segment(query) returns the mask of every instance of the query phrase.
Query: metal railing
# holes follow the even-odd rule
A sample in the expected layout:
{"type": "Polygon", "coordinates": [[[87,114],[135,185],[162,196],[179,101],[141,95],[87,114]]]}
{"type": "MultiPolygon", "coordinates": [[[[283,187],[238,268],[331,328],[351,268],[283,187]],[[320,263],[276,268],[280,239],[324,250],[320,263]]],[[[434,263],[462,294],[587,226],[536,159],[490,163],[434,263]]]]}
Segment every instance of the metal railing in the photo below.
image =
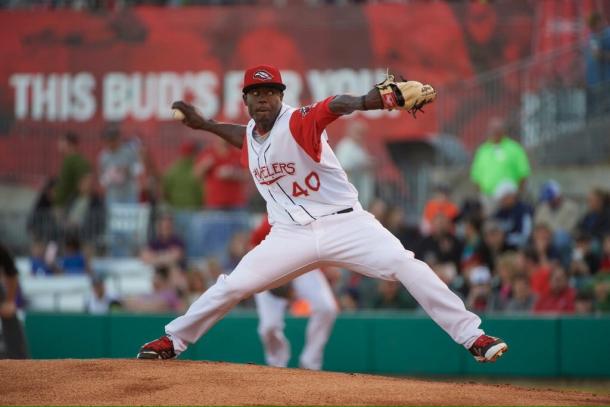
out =
{"type": "MultiPolygon", "coordinates": [[[[510,135],[520,140],[527,150],[538,150],[538,155],[550,164],[556,159],[565,161],[564,157],[549,156],[553,151],[540,147],[549,145],[567,137],[586,137],[590,126],[598,126],[610,111],[610,92],[606,83],[588,87],[586,79],[586,49],[583,40],[570,45],[511,64],[479,75],[474,78],[440,89],[437,109],[439,128],[443,133],[456,136],[472,152],[486,137],[486,130],[490,118],[496,116],[506,121],[510,135]]],[[[595,144],[587,152],[596,157],[595,144]]]]}

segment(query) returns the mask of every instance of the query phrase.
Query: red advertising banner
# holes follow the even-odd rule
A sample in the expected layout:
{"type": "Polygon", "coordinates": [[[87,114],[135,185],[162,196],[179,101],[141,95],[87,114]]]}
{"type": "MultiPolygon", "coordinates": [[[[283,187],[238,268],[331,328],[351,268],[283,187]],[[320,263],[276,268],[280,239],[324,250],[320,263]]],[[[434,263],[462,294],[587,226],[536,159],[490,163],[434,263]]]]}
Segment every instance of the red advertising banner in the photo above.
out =
{"type": "MultiPolygon", "coordinates": [[[[68,129],[78,132],[88,141],[86,151],[92,156],[97,148],[100,133],[106,122],[119,122],[125,133],[141,138],[161,164],[165,164],[189,131],[169,117],[171,101],[182,99],[193,102],[208,116],[221,120],[246,123],[247,119],[241,97],[243,70],[255,64],[265,63],[279,66],[287,85],[284,102],[293,105],[303,105],[340,93],[363,94],[383,78],[387,68],[413,79],[432,84],[439,89],[476,74],[528,56],[533,52],[535,2],[498,2],[494,4],[423,2],[376,4],[365,6],[339,6],[269,8],[263,7],[134,8],[118,13],[90,13],[70,11],[0,11],[0,22],[0,175],[15,173],[47,173],[55,168],[58,159],[51,153],[55,137],[68,129]],[[28,157],[29,167],[24,167],[23,158],[28,157]]],[[[434,105],[416,119],[404,113],[376,111],[357,114],[368,126],[371,139],[394,140],[433,137],[441,131],[434,105]]],[[[448,100],[443,105],[443,117],[450,117],[462,102],[448,100]]],[[[342,119],[331,127],[331,136],[341,136],[345,126],[342,119]]]]}

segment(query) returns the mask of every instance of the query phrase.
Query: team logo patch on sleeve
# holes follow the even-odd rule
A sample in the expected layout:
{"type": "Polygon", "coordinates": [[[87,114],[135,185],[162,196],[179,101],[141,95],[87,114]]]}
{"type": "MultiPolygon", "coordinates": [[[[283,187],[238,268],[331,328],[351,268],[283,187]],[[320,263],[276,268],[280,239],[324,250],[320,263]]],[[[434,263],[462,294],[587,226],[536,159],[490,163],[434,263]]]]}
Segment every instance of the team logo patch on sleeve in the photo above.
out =
{"type": "Polygon", "coordinates": [[[263,81],[267,81],[273,79],[273,77],[271,74],[264,70],[260,70],[256,72],[255,72],[253,76],[254,79],[258,79],[263,81]]]}
{"type": "Polygon", "coordinates": [[[302,107],[299,109],[302,116],[303,117],[304,117],[315,107],[317,103],[314,103],[314,104],[302,107]]]}

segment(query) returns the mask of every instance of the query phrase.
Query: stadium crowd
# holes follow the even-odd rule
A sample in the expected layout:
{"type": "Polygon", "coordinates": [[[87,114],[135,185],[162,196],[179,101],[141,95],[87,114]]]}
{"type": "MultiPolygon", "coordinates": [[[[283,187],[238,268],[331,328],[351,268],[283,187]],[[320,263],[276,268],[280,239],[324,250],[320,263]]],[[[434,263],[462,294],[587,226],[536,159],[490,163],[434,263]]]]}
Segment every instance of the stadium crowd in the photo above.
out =
{"type": "MultiPolygon", "coordinates": [[[[162,173],[139,136],[123,137],[118,126],[110,125],[103,131],[104,148],[98,153],[96,166],[79,150],[79,135],[68,132],[57,142],[62,161],[58,174],[48,179],[31,210],[27,224],[31,245],[29,255],[32,275],[83,274],[91,275],[93,296],[87,306],[93,312],[105,312],[114,304],[133,311],[181,312],[222,273],[229,273],[250,248],[249,235],[258,218],[245,209],[262,211],[261,201],[251,200],[253,188],[246,170],[239,166],[239,152],[218,140],[201,147],[190,140],[181,145],[178,158],[162,173]],[[152,293],[134,298],[109,298],[104,291],[103,277],[91,267],[91,257],[137,257],[155,269],[152,293]]],[[[527,181],[531,172],[527,155],[519,143],[508,136],[501,120],[489,120],[488,139],[476,150],[469,175],[478,193],[454,202],[448,185],[437,185],[417,224],[406,223],[404,202],[386,201],[383,190],[401,188],[400,182],[385,186],[376,170],[376,154],[367,151],[365,126],[355,121],[335,148],[336,155],[359,192],[360,202],[419,258],[430,264],[440,277],[476,312],[593,313],[610,311],[610,194],[604,189],[591,189],[583,206],[563,195],[560,183],[549,179],[539,191],[532,191],[527,181]]],[[[342,269],[325,269],[342,310],[379,309],[417,309],[417,303],[394,282],[379,283],[342,269]]],[[[586,54],[587,116],[602,117],[608,110],[610,29],[596,12],[589,19],[590,36],[586,54]]],[[[81,1],[31,3],[53,8],[72,7],[112,7],[120,2],[81,1]]],[[[19,7],[19,0],[1,5],[19,7]]],[[[261,3],[213,1],[205,3],[261,3]]],[[[309,4],[327,3],[312,0],[309,4]]]]}
{"type": "MultiPolygon", "coordinates": [[[[247,171],[239,166],[238,153],[221,142],[213,142],[201,151],[193,142],[183,143],[176,161],[161,175],[138,139],[123,139],[117,127],[109,126],[104,132],[105,147],[98,155],[97,171],[79,151],[79,136],[69,132],[57,143],[63,160],[58,176],[49,181],[41,191],[29,219],[31,273],[40,276],[63,274],[89,274],[92,279],[93,295],[86,306],[90,312],[105,312],[114,307],[137,312],[181,312],[223,273],[229,273],[250,248],[250,229],[256,227],[256,216],[246,215],[249,186],[247,171]],[[153,292],[125,299],[106,296],[102,275],[91,269],[89,261],[94,256],[136,256],[154,269],[153,292]],[[246,216],[248,221],[232,228],[224,224],[214,228],[210,239],[193,241],[195,220],[202,211],[229,216],[246,216]],[[116,226],[116,208],[150,208],[145,214],[147,225],[140,240],[116,226]],[[203,255],[188,248],[220,241],[224,251],[203,255]]],[[[490,120],[487,139],[476,152],[469,175],[479,194],[455,203],[448,185],[437,185],[425,207],[419,224],[408,224],[403,207],[366,194],[367,208],[416,256],[430,264],[439,277],[476,312],[573,313],[588,314],[610,311],[610,194],[602,189],[591,190],[583,208],[563,195],[559,182],[548,180],[536,194],[528,193],[527,180],[531,172],[527,156],[518,142],[508,137],[500,121],[490,120]]],[[[417,309],[417,302],[395,282],[376,281],[345,270],[329,267],[325,271],[343,311],[370,309],[417,309]]],[[[374,165],[360,137],[344,137],[336,148],[340,160],[351,162],[350,177],[371,178],[374,165]],[[359,171],[352,165],[361,162],[359,171]]],[[[300,314],[303,304],[296,303],[293,312],[300,314]]],[[[374,192],[376,186],[358,186],[374,192]]],[[[251,300],[242,306],[253,306],[251,300]]]]}

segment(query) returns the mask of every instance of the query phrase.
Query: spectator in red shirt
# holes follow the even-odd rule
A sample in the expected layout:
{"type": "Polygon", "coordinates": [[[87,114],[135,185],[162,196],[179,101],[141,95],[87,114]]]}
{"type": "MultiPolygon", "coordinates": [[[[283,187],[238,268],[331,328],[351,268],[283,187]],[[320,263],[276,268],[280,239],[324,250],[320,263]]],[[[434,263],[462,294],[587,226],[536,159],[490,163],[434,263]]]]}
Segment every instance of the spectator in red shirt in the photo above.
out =
{"type": "Polygon", "coordinates": [[[537,252],[532,248],[527,248],[521,252],[523,263],[526,271],[529,277],[532,291],[539,297],[546,294],[550,288],[550,282],[553,266],[554,263],[548,262],[542,262],[537,252]]]}
{"type": "Polygon", "coordinates": [[[231,209],[241,209],[247,204],[246,187],[249,175],[240,164],[241,151],[231,147],[225,140],[218,139],[213,142],[212,146],[205,149],[200,155],[194,168],[194,173],[196,177],[204,179],[206,192],[204,198],[205,206],[210,209],[216,209],[220,210],[231,209]]]}
{"type": "Polygon", "coordinates": [[[566,272],[561,266],[556,265],[553,270],[551,275],[549,291],[541,296],[536,303],[534,307],[534,312],[539,313],[573,313],[575,309],[575,301],[576,293],[574,289],[568,285],[568,277],[566,272]]]}

